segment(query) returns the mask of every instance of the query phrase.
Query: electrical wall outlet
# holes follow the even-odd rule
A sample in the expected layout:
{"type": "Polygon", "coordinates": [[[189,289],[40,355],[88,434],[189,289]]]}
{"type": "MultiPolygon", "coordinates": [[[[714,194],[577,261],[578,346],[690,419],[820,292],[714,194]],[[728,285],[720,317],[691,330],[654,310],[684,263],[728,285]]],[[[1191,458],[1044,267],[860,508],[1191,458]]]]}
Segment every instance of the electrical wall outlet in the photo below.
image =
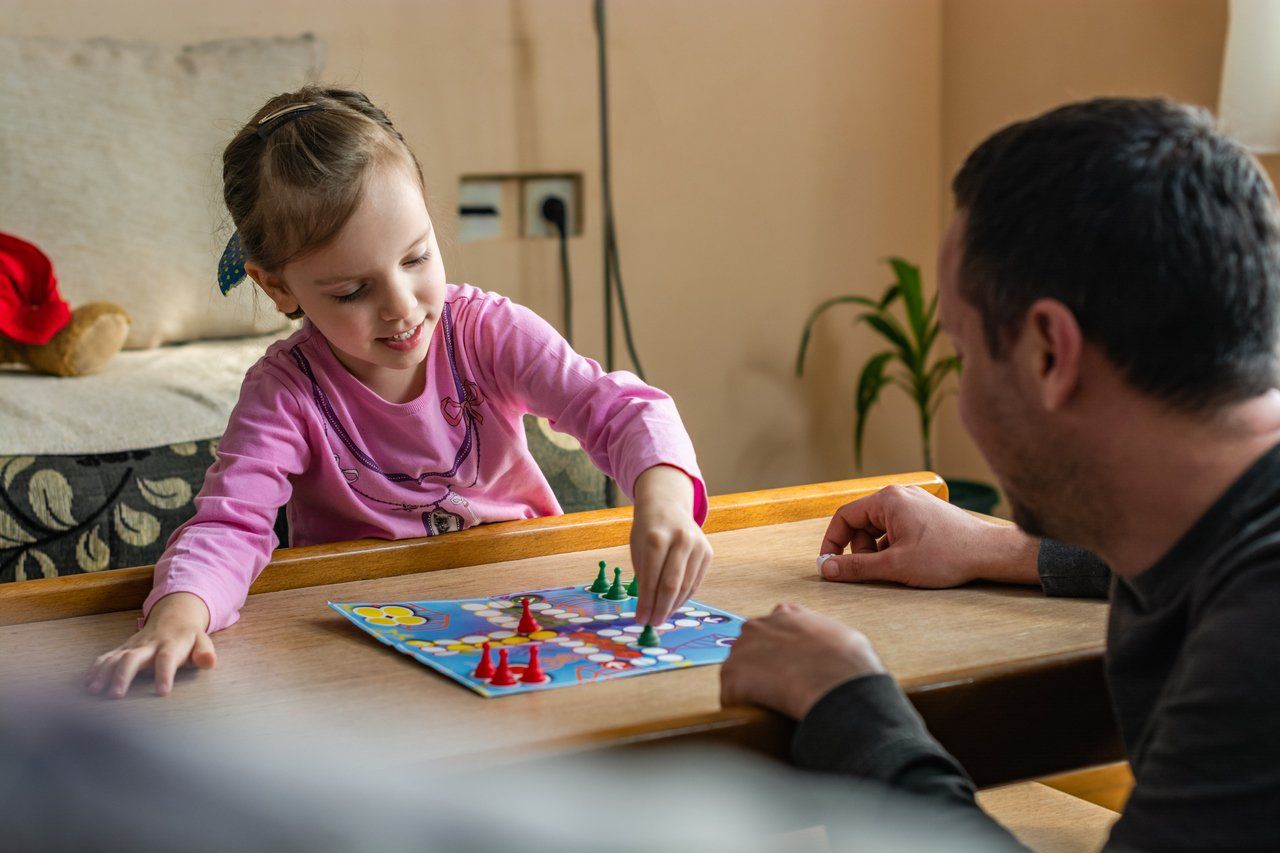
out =
{"type": "Polygon", "coordinates": [[[461,179],[458,198],[458,241],[471,241],[497,238],[503,236],[505,222],[514,212],[507,200],[508,193],[505,186],[510,179],[498,177],[465,177],[461,179]]]}
{"type": "Polygon", "coordinates": [[[549,198],[558,196],[566,205],[568,233],[572,236],[581,233],[581,189],[581,174],[568,174],[566,175],[520,176],[521,196],[521,236],[529,238],[558,237],[558,228],[542,216],[542,204],[549,198]]]}

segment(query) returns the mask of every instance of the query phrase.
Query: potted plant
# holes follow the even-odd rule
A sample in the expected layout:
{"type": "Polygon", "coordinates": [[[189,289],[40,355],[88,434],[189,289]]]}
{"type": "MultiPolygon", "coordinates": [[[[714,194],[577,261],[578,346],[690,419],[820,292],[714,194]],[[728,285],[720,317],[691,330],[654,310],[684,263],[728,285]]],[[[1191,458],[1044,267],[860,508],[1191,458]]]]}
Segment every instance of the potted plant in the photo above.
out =
{"type": "MultiPolygon", "coordinates": [[[[864,431],[868,415],[885,387],[891,384],[899,387],[912,399],[918,412],[925,470],[933,471],[932,430],[940,406],[945,396],[944,385],[949,375],[960,372],[961,362],[955,355],[937,355],[933,349],[941,331],[936,317],[937,295],[925,302],[919,268],[898,257],[888,259],[896,278],[879,300],[853,295],[838,296],[821,302],[810,315],[803,329],[796,364],[796,376],[803,375],[805,357],[816,321],[829,309],[840,305],[851,304],[864,309],[855,319],[855,324],[864,323],[887,341],[889,347],[873,355],[863,367],[856,388],[854,414],[854,451],[856,468],[861,474],[864,431]],[[903,316],[901,320],[892,309],[900,305],[903,316]]],[[[951,502],[967,509],[990,513],[999,501],[998,491],[989,484],[969,480],[947,479],[951,502]]]]}

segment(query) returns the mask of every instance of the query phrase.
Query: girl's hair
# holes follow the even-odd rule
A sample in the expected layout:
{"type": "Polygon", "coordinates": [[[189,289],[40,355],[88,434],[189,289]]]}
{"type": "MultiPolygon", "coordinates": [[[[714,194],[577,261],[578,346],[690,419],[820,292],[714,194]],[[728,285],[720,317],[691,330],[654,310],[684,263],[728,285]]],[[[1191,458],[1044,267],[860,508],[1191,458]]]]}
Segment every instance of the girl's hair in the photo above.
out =
{"type": "Polygon", "coordinates": [[[287,263],[332,240],[355,212],[373,166],[391,162],[411,167],[425,193],[421,167],[401,135],[383,111],[360,92],[309,84],[295,92],[277,95],[264,104],[228,144],[223,155],[223,196],[247,258],[268,271],[278,271],[287,263]],[[276,119],[261,126],[262,119],[291,106],[319,108],[290,118],[276,119]]]}

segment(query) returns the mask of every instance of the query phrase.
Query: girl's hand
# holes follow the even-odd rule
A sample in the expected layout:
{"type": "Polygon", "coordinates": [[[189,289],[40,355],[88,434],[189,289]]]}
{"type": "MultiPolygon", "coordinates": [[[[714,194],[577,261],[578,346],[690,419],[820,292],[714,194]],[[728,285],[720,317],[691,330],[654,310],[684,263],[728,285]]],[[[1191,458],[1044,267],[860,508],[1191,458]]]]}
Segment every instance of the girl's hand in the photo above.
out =
{"type": "Polygon", "coordinates": [[[86,675],[85,685],[89,692],[115,698],[124,697],[138,670],[151,668],[155,671],[154,690],[157,695],[164,696],[170,694],[177,668],[189,662],[202,669],[212,668],[217,660],[212,642],[206,631],[209,621],[209,610],[199,597],[189,593],[174,593],[163,598],[154,605],[144,627],[117,648],[98,657],[86,675]]]}
{"type": "Polygon", "coordinates": [[[634,518],[630,541],[632,558],[639,585],[639,595],[636,605],[636,624],[657,624],[663,622],[695,592],[710,564],[713,554],[710,544],[693,517],[694,484],[683,471],[670,466],[658,465],[645,470],[636,481],[634,518]]]}

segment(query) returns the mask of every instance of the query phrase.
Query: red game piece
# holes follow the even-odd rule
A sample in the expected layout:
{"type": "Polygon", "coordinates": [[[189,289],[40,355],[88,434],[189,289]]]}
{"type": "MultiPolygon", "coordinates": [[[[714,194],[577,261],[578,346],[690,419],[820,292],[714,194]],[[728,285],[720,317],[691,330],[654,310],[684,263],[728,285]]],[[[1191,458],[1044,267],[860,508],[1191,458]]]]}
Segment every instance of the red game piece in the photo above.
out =
{"type": "Polygon", "coordinates": [[[531,644],[529,652],[529,660],[524,672],[520,680],[525,683],[543,683],[550,679],[541,668],[539,661],[539,647],[531,644]]]}
{"type": "Polygon", "coordinates": [[[517,632],[526,635],[539,630],[540,626],[530,610],[530,599],[527,597],[521,599],[522,609],[522,614],[517,627],[517,632]]]}
{"type": "Polygon", "coordinates": [[[484,642],[482,648],[482,655],[479,663],[472,676],[479,679],[487,679],[493,676],[495,670],[490,655],[490,642],[484,642]]]}
{"type": "Polygon", "coordinates": [[[511,686],[516,684],[517,682],[509,666],[509,655],[508,648],[504,646],[499,649],[499,660],[496,671],[491,678],[489,684],[496,686],[511,686]]]}

